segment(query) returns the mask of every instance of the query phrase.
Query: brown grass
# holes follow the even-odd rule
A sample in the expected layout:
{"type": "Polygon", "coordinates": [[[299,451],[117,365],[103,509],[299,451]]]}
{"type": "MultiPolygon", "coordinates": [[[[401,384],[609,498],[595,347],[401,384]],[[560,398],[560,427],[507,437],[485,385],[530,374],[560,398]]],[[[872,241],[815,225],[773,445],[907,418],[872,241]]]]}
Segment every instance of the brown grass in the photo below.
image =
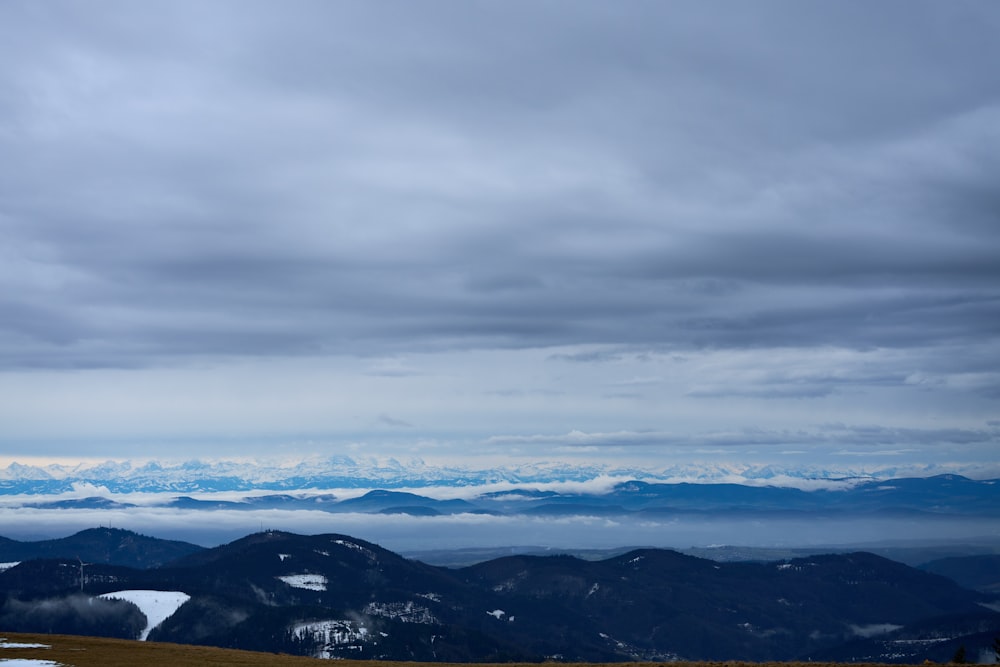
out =
{"type": "Polygon", "coordinates": [[[25,658],[49,660],[73,667],[152,667],[180,665],[219,666],[286,666],[290,667],[323,664],[318,660],[310,658],[207,647],[77,636],[11,633],[0,633],[8,642],[48,644],[51,648],[0,648],[0,658],[25,658]]]}
{"type": "MultiPolygon", "coordinates": [[[[456,667],[446,663],[415,663],[339,660],[333,663],[305,657],[217,648],[164,643],[121,640],[78,636],[8,633],[0,633],[10,643],[33,643],[46,644],[51,648],[0,648],[0,665],[5,658],[45,659],[73,667],[174,667],[178,666],[275,667],[300,667],[335,664],[339,667],[456,667]]],[[[670,663],[671,667],[844,667],[835,663],[754,663],[738,661],[726,662],[670,663]]],[[[613,663],[605,667],[648,667],[661,663],[613,663]]],[[[591,663],[559,663],[559,667],[599,667],[591,663]]],[[[476,667],[529,667],[524,663],[511,663],[502,665],[476,665],[476,667]]],[[[852,667],[871,667],[874,663],[867,665],[858,663],[852,667]]]]}

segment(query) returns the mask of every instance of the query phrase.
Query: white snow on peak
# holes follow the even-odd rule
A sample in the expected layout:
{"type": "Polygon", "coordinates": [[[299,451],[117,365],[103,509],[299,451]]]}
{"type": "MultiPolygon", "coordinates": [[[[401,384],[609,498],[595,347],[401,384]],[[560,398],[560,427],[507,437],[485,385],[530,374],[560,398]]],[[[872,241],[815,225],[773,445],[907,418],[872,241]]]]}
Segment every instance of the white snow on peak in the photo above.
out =
{"type": "Polygon", "coordinates": [[[297,588],[316,591],[325,591],[327,588],[328,580],[325,576],[317,574],[294,574],[290,575],[278,576],[277,578],[290,586],[297,588]]]}
{"type": "Polygon", "coordinates": [[[0,572],[13,568],[20,564],[20,561],[16,561],[14,562],[6,562],[0,563],[0,572]]]}
{"type": "Polygon", "coordinates": [[[497,609],[490,611],[485,612],[499,620],[503,619],[501,618],[506,615],[505,611],[497,609]]]}
{"type": "Polygon", "coordinates": [[[188,594],[179,591],[125,590],[100,595],[101,598],[126,600],[136,605],[147,618],[147,624],[140,635],[139,640],[146,640],[151,631],[176,612],[178,608],[191,598],[188,594]]]}
{"type": "Polygon", "coordinates": [[[278,556],[281,562],[283,562],[287,559],[291,557],[291,555],[289,554],[278,554],[278,556]]]}
{"type": "MultiPolygon", "coordinates": [[[[195,484],[199,491],[226,490],[249,491],[269,483],[282,482],[301,476],[325,478],[322,488],[336,492],[341,499],[375,488],[421,489],[424,494],[445,497],[471,497],[485,492],[503,492],[530,484],[533,489],[578,492],[607,493],[619,482],[638,479],[651,482],[734,483],[758,486],[781,486],[807,490],[848,488],[864,481],[926,474],[929,470],[919,465],[901,469],[898,464],[860,467],[786,466],[726,463],[688,463],[659,467],[624,465],[610,461],[595,461],[572,467],[561,462],[516,463],[483,467],[466,462],[442,466],[419,461],[403,462],[379,457],[316,457],[288,459],[212,459],[188,461],[107,461],[100,463],[25,465],[15,462],[0,468],[0,479],[16,482],[59,481],[72,488],[69,498],[108,494],[107,481],[114,480],[117,487],[131,484],[135,492],[161,491],[168,492],[195,484]]],[[[976,475],[975,466],[952,466],[954,473],[976,475]]],[[[587,434],[570,433],[571,438],[587,438],[587,434]]]]}

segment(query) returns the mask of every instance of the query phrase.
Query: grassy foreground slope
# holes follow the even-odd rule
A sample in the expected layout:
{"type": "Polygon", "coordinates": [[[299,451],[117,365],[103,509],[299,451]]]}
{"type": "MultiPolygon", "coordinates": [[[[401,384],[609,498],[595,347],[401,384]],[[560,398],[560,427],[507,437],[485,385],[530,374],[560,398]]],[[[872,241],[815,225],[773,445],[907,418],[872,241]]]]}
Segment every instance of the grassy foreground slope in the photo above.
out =
{"type": "Polygon", "coordinates": [[[323,664],[319,660],[311,658],[208,647],[79,636],[11,633],[0,632],[0,637],[6,638],[6,643],[44,644],[49,648],[0,648],[0,665],[3,660],[16,658],[52,661],[68,667],[134,667],[139,664],[145,667],[198,665],[208,667],[218,666],[263,667],[290,667],[323,664]]]}
{"type": "MultiPolygon", "coordinates": [[[[193,666],[210,667],[303,667],[310,665],[330,664],[328,661],[305,657],[198,646],[77,636],[11,633],[0,632],[0,647],[3,643],[44,644],[48,648],[0,648],[0,660],[20,658],[51,661],[70,667],[159,667],[193,666]]],[[[729,661],[728,662],[668,663],[673,667],[684,667],[696,665],[700,667],[765,667],[769,665],[784,667],[841,667],[836,663],[749,663],[729,661]]],[[[337,660],[338,667],[455,667],[455,663],[428,663],[337,660]]],[[[663,663],[611,663],[607,667],[645,667],[663,663]]],[[[528,667],[514,663],[499,665],[482,665],[478,667],[528,667]]],[[[565,667],[583,667],[585,663],[557,663],[565,667]]],[[[870,667],[875,664],[852,663],[852,667],[870,667]]],[[[586,663],[590,667],[594,667],[594,663],[586,663]]]]}

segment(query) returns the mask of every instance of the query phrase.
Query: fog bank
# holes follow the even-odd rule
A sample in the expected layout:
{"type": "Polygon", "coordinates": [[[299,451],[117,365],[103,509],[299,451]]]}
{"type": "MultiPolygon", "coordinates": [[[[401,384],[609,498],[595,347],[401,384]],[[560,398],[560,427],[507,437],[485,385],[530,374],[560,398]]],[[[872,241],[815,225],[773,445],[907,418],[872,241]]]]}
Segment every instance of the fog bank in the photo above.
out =
{"type": "Polygon", "coordinates": [[[498,547],[527,545],[565,549],[609,548],[632,546],[679,548],[731,545],[766,547],[858,547],[891,543],[910,544],[986,540],[1000,542],[1000,525],[995,519],[947,517],[881,518],[854,516],[840,518],[812,517],[795,518],[762,514],[743,516],[716,514],[705,516],[677,515],[655,520],[582,516],[562,517],[495,516],[472,514],[420,517],[406,515],[356,514],[300,510],[206,511],[159,508],[133,508],[117,510],[2,508],[0,512],[0,535],[19,540],[51,539],[66,536],[83,529],[98,526],[122,528],[161,538],[183,540],[210,547],[228,542],[250,533],[270,529],[306,534],[340,533],[374,542],[394,551],[498,547]]]}

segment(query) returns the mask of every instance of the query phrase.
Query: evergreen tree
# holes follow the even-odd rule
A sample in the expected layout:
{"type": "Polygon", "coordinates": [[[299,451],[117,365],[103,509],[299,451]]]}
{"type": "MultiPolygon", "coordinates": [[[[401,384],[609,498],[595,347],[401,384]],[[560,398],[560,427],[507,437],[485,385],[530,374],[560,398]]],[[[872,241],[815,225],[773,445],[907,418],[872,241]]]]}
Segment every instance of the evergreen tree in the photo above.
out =
{"type": "Polygon", "coordinates": [[[960,645],[951,660],[951,663],[958,664],[967,664],[966,651],[964,645],[960,645]]]}

